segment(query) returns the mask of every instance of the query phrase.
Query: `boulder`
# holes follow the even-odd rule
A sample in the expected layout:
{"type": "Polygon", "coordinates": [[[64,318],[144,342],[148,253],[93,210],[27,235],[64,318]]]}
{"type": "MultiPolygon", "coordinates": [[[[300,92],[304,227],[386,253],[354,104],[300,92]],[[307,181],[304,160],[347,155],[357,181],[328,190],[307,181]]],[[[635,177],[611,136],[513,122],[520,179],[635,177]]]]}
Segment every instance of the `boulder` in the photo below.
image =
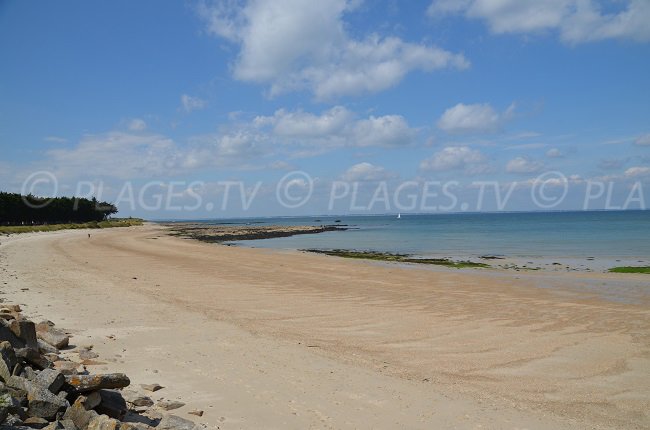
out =
{"type": "Polygon", "coordinates": [[[48,389],[51,393],[57,394],[62,388],[66,381],[65,376],[59,371],[52,369],[44,369],[34,378],[34,382],[42,387],[48,389]]]}
{"type": "Polygon", "coordinates": [[[68,406],[68,402],[63,398],[57,396],[47,389],[31,381],[25,381],[25,386],[27,393],[28,407],[27,414],[32,417],[38,417],[52,420],[56,416],[57,412],[64,410],[68,406]]]}
{"type": "Polygon", "coordinates": [[[16,336],[25,343],[25,347],[32,349],[38,349],[38,342],[37,338],[35,325],[32,321],[26,320],[15,320],[10,322],[9,327],[16,336]]]}
{"type": "Polygon", "coordinates": [[[69,420],[74,423],[74,426],[78,429],[86,429],[90,421],[96,417],[99,414],[93,410],[87,410],[84,406],[84,402],[85,398],[81,395],[75,402],[74,404],[67,409],[63,417],[63,420],[69,420]]]}
{"type": "Polygon", "coordinates": [[[4,341],[0,343],[0,378],[6,383],[12,375],[14,367],[16,366],[17,362],[16,354],[10,342],[4,341]]]}
{"type": "Polygon", "coordinates": [[[109,417],[105,415],[99,415],[90,420],[86,429],[89,430],[115,430],[119,429],[120,422],[117,420],[109,417]]]}
{"type": "Polygon", "coordinates": [[[131,383],[129,379],[124,373],[113,373],[111,374],[81,375],[69,375],[65,377],[67,384],[72,387],[75,392],[82,393],[103,389],[125,388],[131,383]]]}
{"type": "Polygon", "coordinates": [[[38,369],[42,369],[47,368],[51,366],[51,362],[48,360],[37,351],[29,348],[21,348],[16,350],[16,356],[23,359],[25,361],[38,369]]]}
{"type": "Polygon", "coordinates": [[[40,322],[36,327],[36,333],[37,337],[55,348],[60,349],[67,347],[69,343],[69,335],[53,326],[48,322],[40,322]]]}
{"type": "Polygon", "coordinates": [[[37,348],[41,354],[58,354],[59,350],[53,346],[47,343],[40,339],[37,339],[37,348]]]}
{"type": "Polygon", "coordinates": [[[162,419],[156,428],[156,430],[195,430],[199,428],[192,421],[173,415],[165,415],[162,419]]]}
{"type": "Polygon", "coordinates": [[[36,429],[41,429],[46,427],[49,423],[49,421],[39,417],[29,417],[23,421],[23,424],[28,427],[36,429]]]}
{"type": "Polygon", "coordinates": [[[122,419],[128,411],[127,404],[120,391],[107,389],[103,389],[99,391],[101,398],[101,403],[95,408],[99,413],[104,414],[112,418],[122,419]]]}
{"type": "Polygon", "coordinates": [[[152,399],[136,391],[132,390],[123,390],[122,395],[126,402],[134,406],[141,407],[146,407],[153,406],[154,403],[152,399]]]}

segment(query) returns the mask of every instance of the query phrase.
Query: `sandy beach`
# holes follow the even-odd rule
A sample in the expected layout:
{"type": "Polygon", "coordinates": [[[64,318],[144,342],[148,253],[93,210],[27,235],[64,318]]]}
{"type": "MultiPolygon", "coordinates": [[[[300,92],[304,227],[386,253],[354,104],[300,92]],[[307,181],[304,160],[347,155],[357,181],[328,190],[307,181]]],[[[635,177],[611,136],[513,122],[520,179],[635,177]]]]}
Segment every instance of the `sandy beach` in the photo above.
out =
{"type": "Polygon", "coordinates": [[[167,235],[163,227],[150,225],[97,231],[65,231],[0,238],[0,288],[6,301],[22,304],[30,317],[51,319],[75,334],[72,343],[91,343],[106,362],[93,370],[126,371],[134,384],[157,382],[166,387],[152,397],[184,400],[187,405],[177,412],[211,428],[231,429],[382,428],[536,429],[591,428],[650,428],[650,295],[648,275],[588,273],[521,273],[496,270],[459,270],[351,260],[316,254],[222,246],[167,235]],[[187,416],[188,409],[205,409],[204,417],[187,416]]]}

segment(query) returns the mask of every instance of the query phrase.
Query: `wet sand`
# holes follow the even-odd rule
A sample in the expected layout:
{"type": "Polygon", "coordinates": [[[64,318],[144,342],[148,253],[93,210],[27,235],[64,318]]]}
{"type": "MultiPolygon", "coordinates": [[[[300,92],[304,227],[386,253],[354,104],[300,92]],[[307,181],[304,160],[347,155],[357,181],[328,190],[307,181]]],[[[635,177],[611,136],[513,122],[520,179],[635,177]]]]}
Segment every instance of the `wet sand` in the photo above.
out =
{"type": "Polygon", "coordinates": [[[167,235],[160,225],[93,232],[90,240],[82,230],[1,238],[0,277],[6,300],[25,304],[27,314],[39,314],[75,331],[85,343],[94,342],[99,355],[115,357],[104,367],[127,371],[135,384],[157,382],[168,387],[159,396],[181,397],[188,407],[207,411],[198,421],[223,428],[646,428],[650,426],[650,285],[648,275],[512,272],[497,270],[426,268],[336,258],[322,255],[214,245],[167,235]]]}

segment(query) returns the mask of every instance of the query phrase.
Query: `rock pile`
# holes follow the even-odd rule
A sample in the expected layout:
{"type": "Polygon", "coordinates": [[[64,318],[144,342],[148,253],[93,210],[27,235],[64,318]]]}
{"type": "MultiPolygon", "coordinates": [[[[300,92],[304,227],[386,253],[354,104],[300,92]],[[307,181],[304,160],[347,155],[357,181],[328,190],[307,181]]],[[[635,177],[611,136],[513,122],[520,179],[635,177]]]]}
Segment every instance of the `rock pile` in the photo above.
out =
{"type": "MultiPolygon", "coordinates": [[[[128,377],[123,373],[89,374],[83,364],[92,364],[92,360],[97,357],[90,346],[84,348],[78,353],[83,362],[79,363],[60,357],[60,349],[69,347],[69,335],[49,321],[36,324],[23,316],[19,305],[2,304],[0,310],[0,430],[11,429],[120,430],[168,430],[172,429],[195,430],[200,428],[189,420],[173,415],[163,414],[161,410],[169,410],[165,404],[153,409],[154,401],[136,390],[122,390],[131,383],[128,377]]],[[[149,384],[141,387],[152,392],[164,388],[157,384],[149,384]]]]}

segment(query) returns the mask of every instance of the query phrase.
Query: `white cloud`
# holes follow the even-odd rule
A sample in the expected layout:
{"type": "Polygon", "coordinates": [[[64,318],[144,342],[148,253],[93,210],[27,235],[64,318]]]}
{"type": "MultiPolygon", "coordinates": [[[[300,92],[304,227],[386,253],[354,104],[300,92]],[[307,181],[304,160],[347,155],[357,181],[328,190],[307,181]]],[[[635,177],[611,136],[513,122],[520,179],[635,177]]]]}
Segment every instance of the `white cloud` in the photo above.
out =
{"type": "Polygon", "coordinates": [[[351,166],[341,177],[343,180],[351,182],[370,181],[378,181],[390,179],[396,177],[396,175],[388,171],[383,167],[374,165],[367,162],[363,162],[351,166]]]}
{"type": "Polygon", "coordinates": [[[186,94],[181,94],[181,107],[186,113],[190,113],[191,111],[203,109],[207,106],[207,102],[197,97],[193,97],[186,94]]]}
{"type": "Polygon", "coordinates": [[[560,158],[564,156],[564,155],[559,149],[555,148],[551,148],[546,152],[546,156],[550,158],[560,158]]]}
{"type": "Polygon", "coordinates": [[[544,166],[542,162],[536,161],[523,157],[516,157],[508,162],[506,166],[506,171],[509,173],[534,173],[540,171],[544,166]]]}
{"type": "Polygon", "coordinates": [[[487,171],[488,166],[486,157],[480,151],[472,149],[466,146],[458,146],[456,147],[446,147],[429,158],[422,161],[420,165],[421,169],[427,171],[444,171],[464,169],[468,173],[479,173],[487,171]]]}
{"type": "Polygon", "coordinates": [[[639,136],[635,141],[635,144],[641,146],[650,146],[650,133],[639,136]]]}
{"type": "Polygon", "coordinates": [[[538,33],[552,31],[558,32],[561,39],[568,43],[573,44],[608,39],[630,39],[643,42],[650,41],[650,28],[647,24],[650,20],[650,2],[646,0],[623,0],[617,3],[621,5],[616,12],[603,12],[604,6],[611,6],[611,2],[594,0],[439,0],[434,0],[428,10],[430,16],[442,16],[448,14],[462,14],[468,18],[485,20],[492,33],[498,34],[509,33],[538,33]]]}
{"type": "Polygon", "coordinates": [[[499,131],[503,124],[510,119],[511,119],[514,113],[515,105],[511,104],[503,113],[499,113],[489,104],[467,104],[459,103],[445,111],[438,121],[437,126],[444,131],[452,134],[475,133],[490,133],[499,131]]]}
{"type": "Polygon", "coordinates": [[[316,2],[307,2],[299,0],[259,0],[246,2],[228,1],[204,3],[197,10],[206,23],[208,32],[238,45],[240,50],[233,66],[233,74],[236,79],[270,85],[270,96],[285,92],[305,89],[312,92],[318,100],[326,100],[342,96],[377,92],[392,87],[401,81],[406,74],[416,70],[429,71],[446,68],[462,69],[469,66],[469,62],[460,54],[454,54],[435,46],[406,42],[396,37],[382,37],[374,33],[356,40],[346,32],[343,16],[356,7],[357,1],[335,0],[324,0],[316,2]]]}
{"type": "Polygon", "coordinates": [[[284,143],[297,143],[301,145],[310,145],[335,147],[343,145],[365,147],[371,146],[384,147],[393,147],[407,145],[413,142],[417,134],[417,130],[411,128],[403,117],[398,115],[372,116],[362,119],[358,119],[356,114],[341,106],[336,106],[318,115],[302,111],[291,112],[281,109],[275,112],[273,116],[258,116],[253,121],[253,125],[259,129],[270,128],[270,133],[284,143]]]}
{"type": "Polygon", "coordinates": [[[130,121],[128,125],[128,129],[131,131],[135,131],[137,132],[146,130],[147,126],[146,122],[145,121],[141,119],[135,118],[130,121]]]}
{"type": "Polygon", "coordinates": [[[123,179],[129,179],[163,174],[168,170],[174,167],[174,160],[176,149],[172,140],[160,135],[145,135],[120,132],[112,132],[104,134],[84,136],[75,147],[50,150],[46,153],[48,157],[47,163],[50,168],[57,172],[57,176],[83,176],[89,172],[94,176],[98,177],[105,176],[123,179]]]}
{"type": "Polygon", "coordinates": [[[637,178],[646,176],[650,176],[650,167],[644,166],[642,167],[638,166],[634,166],[636,167],[631,167],[626,170],[624,174],[625,178],[637,178]]]}

